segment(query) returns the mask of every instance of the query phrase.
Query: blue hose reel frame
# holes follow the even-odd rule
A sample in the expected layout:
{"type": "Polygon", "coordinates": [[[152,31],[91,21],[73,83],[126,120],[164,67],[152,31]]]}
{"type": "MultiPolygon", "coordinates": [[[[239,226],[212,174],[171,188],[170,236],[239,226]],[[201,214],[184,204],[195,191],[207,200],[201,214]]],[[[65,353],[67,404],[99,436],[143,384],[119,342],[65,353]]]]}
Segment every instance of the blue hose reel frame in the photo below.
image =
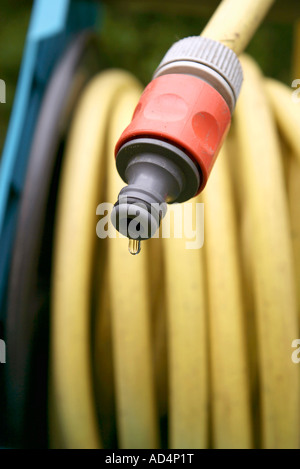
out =
{"type": "Polygon", "coordinates": [[[35,128],[43,97],[53,70],[67,46],[74,36],[85,29],[98,29],[101,12],[99,3],[86,0],[35,0],[25,46],[14,103],[0,165],[0,310],[2,318],[5,310],[5,297],[11,257],[17,221],[19,203],[24,183],[29,155],[35,128]]]}

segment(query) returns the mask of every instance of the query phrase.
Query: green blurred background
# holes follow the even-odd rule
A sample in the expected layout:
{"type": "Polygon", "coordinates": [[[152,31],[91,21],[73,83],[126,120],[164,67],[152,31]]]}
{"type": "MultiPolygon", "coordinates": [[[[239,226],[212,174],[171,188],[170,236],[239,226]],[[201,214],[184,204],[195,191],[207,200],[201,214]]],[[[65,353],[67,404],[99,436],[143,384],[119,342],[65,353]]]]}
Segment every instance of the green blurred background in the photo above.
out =
{"type": "MultiPolygon", "coordinates": [[[[99,33],[99,40],[105,66],[110,67],[120,67],[131,71],[145,84],[150,80],[153,72],[164,54],[173,42],[186,36],[199,34],[209,18],[200,11],[198,15],[188,13],[186,7],[183,13],[179,3],[173,8],[169,7],[167,12],[146,11],[146,1],[140,0],[139,8],[128,8],[125,0],[120,5],[113,1],[106,1],[103,10],[103,18],[99,33]]],[[[0,105],[0,153],[1,153],[6,133],[17,81],[33,0],[1,0],[0,17],[0,78],[6,81],[7,103],[0,105]]],[[[281,5],[283,15],[279,11],[265,22],[259,29],[249,45],[247,52],[255,58],[263,70],[264,74],[278,79],[290,85],[293,78],[291,69],[292,57],[293,31],[292,14],[285,14],[288,7],[293,14],[295,8],[300,9],[300,1],[294,2],[283,0],[277,0],[281,5]]],[[[210,0],[198,0],[199,6],[209,4],[210,0]]],[[[300,15],[295,10],[295,17],[300,15]]]]}

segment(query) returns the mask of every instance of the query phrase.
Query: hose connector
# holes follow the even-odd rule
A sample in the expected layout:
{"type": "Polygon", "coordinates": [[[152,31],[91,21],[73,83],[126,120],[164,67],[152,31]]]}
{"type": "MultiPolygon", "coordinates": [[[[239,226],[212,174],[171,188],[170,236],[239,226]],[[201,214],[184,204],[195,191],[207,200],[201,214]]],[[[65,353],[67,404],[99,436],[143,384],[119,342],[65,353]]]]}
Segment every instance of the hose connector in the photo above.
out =
{"type": "Polygon", "coordinates": [[[120,193],[112,214],[112,221],[117,230],[131,239],[147,239],[153,236],[159,227],[160,221],[166,212],[165,203],[185,202],[203,190],[220,148],[229,129],[232,115],[241,86],[243,77],[240,63],[235,53],[222,44],[210,39],[198,36],[183,39],[175,43],[167,53],[155,72],[153,79],[145,89],[136,108],[131,122],[122,134],[115,148],[116,163],[119,174],[128,185],[120,193]],[[139,223],[131,223],[135,215],[139,217],[139,223]]]}
{"type": "Polygon", "coordinates": [[[240,62],[236,54],[230,49],[221,43],[205,37],[197,36],[192,36],[180,40],[173,44],[164,57],[154,73],[153,78],[168,74],[185,74],[195,76],[206,82],[215,88],[222,96],[225,100],[232,114],[234,110],[240,91],[243,79],[243,74],[240,62]]]}

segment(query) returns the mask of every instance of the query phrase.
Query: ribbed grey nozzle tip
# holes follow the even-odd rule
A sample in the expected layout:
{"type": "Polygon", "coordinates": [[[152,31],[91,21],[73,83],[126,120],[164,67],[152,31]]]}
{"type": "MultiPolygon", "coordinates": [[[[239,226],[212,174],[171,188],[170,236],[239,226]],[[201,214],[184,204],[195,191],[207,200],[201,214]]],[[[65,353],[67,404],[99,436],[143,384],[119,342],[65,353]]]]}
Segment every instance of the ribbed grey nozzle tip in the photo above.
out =
{"type": "Polygon", "coordinates": [[[112,211],[111,218],[112,223],[116,230],[129,239],[140,240],[146,240],[154,236],[159,228],[161,220],[166,211],[165,204],[161,205],[157,204],[150,204],[138,199],[133,199],[125,197],[119,197],[119,198],[112,211]]]}
{"type": "Polygon", "coordinates": [[[161,220],[165,215],[167,210],[167,203],[182,202],[191,198],[197,193],[201,180],[198,168],[194,162],[180,149],[166,142],[150,138],[138,138],[124,144],[118,152],[116,161],[119,174],[127,184],[121,191],[112,212],[112,224],[119,232],[130,239],[143,240],[153,237],[159,228],[161,220]]]}

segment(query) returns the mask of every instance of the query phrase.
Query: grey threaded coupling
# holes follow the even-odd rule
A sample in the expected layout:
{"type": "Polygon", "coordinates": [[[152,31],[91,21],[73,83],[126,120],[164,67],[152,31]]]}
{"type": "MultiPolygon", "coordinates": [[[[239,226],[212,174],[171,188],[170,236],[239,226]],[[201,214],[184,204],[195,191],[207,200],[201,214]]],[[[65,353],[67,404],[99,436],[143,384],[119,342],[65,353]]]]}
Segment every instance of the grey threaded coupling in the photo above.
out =
{"type": "Polygon", "coordinates": [[[168,74],[185,74],[197,76],[215,88],[223,97],[227,103],[232,114],[239,95],[243,79],[243,71],[239,60],[236,54],[230,49],[221,43],[201,36],[192,36],[180,40],[173,44],[164,57],[155,72],[153,78],[168,74]]]}

